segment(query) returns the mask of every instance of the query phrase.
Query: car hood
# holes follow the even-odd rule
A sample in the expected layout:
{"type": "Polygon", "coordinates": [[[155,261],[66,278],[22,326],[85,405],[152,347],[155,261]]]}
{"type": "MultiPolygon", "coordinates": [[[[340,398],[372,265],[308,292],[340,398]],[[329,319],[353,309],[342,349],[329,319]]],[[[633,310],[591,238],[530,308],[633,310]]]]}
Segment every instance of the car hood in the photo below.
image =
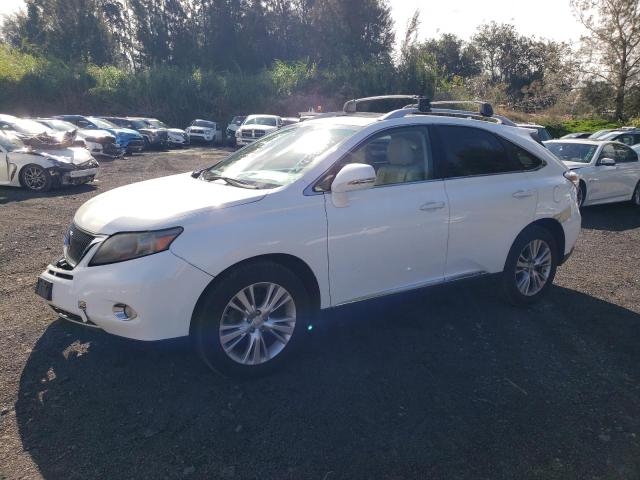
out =
{"type": "Polygon", "coordinates": [[[106,130],[96,130],[80,129],[76,131],[79,138],[85,138],[100,139],[107,138],[114,139],[116,135],[106,130]]]}
{"type": "Polygon", "coordinates": [[[125,137],[133,137],[137,138],[138,137],[142,138],[142,137],[139,132],[130,129],[124,128],[116,128],[108,130],[114,133],[121,135],[125,137]]]}
{"type": "Polygon", "coordinates": [[[186,131],[181,129],[175,128],[170,128],[166,129],[168,133],[178,134],[179,135],[183,135],[185,132],[186,131]]]}
{"type": "Polygon", "coordinates": [[[590,165],[586,163],[585,163],[570,161],[563,161],[563,162],[568,168],[573,170],[587,167],[590,165]]]}
{"type": "Polygon", "coordinates": [[[72,147],[70,148],[49,150],[40,148],[36,149],[24,149],[15,152],[18,153],[28,153],[34,155],[42,156],[42,157],[60,162],[76,165],[81,165],[93,159],[92,155],[87,149],[79,147],[72,147]]]}
{"type": "Polygon", "coordinates": [[[95,197],[82,205],[75,215],[74,223],[83,229],[96,234],[112,234],[124,231],[144,231],[179,226],[186,218],[198,213],[209,212],[258,201],[265,197],[265,191],[246,189],[231,186],[221,182],[207,182],[193,178],[187,173],[145,181],[117,188],[95,197]]]}

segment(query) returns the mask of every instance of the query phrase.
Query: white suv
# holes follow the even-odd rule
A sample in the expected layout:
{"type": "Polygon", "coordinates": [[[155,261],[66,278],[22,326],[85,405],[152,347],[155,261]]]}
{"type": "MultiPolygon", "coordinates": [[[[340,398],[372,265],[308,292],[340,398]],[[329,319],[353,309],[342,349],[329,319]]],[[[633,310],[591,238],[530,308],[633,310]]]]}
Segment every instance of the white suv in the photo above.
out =
{"type": "Polygon", "coordinates": [[[281,117],[273,115],[264,115],[249,115],[244,121],[241,126],[237,128],[235,132],[236,142],[237,146],[244,146],[250,144],[259,139],[275,131],[283,126],[283,121],[281,117]]]}
{"type": "Polygon", "coordinates": [[[384,115],[354,113],[356,102],[350,102],[343,113],[286,127],[236,152],[217,165],[196,172],[155,179],[111,190],[90,200],[77,211],[65,240],[64,257],[48,266],[38,281],[37,290],[63,318],[103,329],[110,333],[139,340],[157,340],[190,335],[200,355],[208,365],[227,373],[255,375],[289,359],[318,310],[360,300],[486,274],[501,273],[501,283],[509,300],[522,305],[538,300],[550,287],[557,268],[571,253],[579,233],[581,219],[576,200],[576,176],[524,129],[501,124],[485,103],[482,115],[430,109],[428,101],[384,115]]]}

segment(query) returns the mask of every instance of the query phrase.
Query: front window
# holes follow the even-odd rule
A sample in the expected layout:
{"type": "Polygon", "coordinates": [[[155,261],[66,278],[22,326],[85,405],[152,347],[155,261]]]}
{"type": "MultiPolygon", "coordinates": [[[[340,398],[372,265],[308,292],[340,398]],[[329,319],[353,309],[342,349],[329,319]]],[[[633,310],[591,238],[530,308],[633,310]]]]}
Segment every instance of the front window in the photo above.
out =
{"type": "Polygon", "coordinates": [[[303,127],[297,126],[283,129],[265,137],[234,153],[218,164],[205,171],[201,178],[206,180],[218,177],[225,177],[241,181],[259,188],[274,188],[290,184],[302,176],[307,170],[313,166],[318,157],[344,141],[358,131],[359,127],[347,126],[335,126],[331,127],[315,125],[307,125],[303,127]]]}
{"type": "Polygon", "coordinates": [[[542,141],[547,141],[552,139],[551,135],[550,134],[547,130],[547,129],[543,127],[537,129],[539,139],[542,141]]]}
{"type": "Polygon", "coordinates": [[[277,126],[277,123],[276,118],[270,117],[255,117],[250,119],[249,119],[244,122],[244,125],[256,125],[273,126],[273,127],[277,126]]]}
{"type": "Polygon", "coordinates": [[[22,134],[27,135],[36,135],[50,131],[49,128],[43,125],[38,122],[31,120],[21,119],[17,119],[10,124],[10,128],[22,134]]]}
{"type": "Polygon", "coordinates": [[[14,135],[0,132],[0,146],[4,148],[5,150],[9,152],[24,148],[26,147],[23,142],[18,138],[14,135]]]}
{"type": "Polygon", "coordinates": [[[594,155],[598,147],[598,145],[577,143],[547,143],[545,146],[557,157],[561,160],[588,164],[592,161],[594,155]]]}
{"type": "Polygon", "coordinates": [[[103,119],[95,118],[90,118],[90,121],[97,127],[103,129],[109,129],[118,128],[118,126],[111,122],[103,119]]]}
{"type": "Polygon", "coordinates": [[[234,116],[231,122],[231,123],[236,125],[239,126],[243,123],[246,118],[247,117],[237,116],[235,118],[234,116]]]}

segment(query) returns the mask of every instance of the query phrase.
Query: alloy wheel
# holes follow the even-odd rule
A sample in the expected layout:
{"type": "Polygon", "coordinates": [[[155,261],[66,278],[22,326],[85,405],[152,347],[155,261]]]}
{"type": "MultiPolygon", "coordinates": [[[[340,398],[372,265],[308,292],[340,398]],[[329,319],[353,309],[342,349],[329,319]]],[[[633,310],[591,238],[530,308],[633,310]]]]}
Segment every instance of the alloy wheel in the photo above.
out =
{"type": "Polygon", "coordinates": [[[41,167],[31,166],[26,169],[23,175],[23,180],[26,187],[32,190],[41,190],[45,188],[47,182],[46,175],[44,171],[41,167]]]}
{"type": "Polygon", "coordinates": [[[521,294],[528,296],[533,296],[540,292],[547,283],[551,272],[552,262],[552,257],[551,248],[544,240],[536,239],[530,242],[524,247],[519,256],[516,265],[515,273],[516,285],[521,294]]]}
{"type": "Polygon", "coordinates": [[[282,352],[291,339],[295,328],[296,318],[296,309],[294,300],[290,293],[283,287],[274,283],[263,282],[247,286],[237,293],[228,303],[224,310],[219,329],[219,339],[225,353],[235,362],[245,365],[255,365],[264,363],[272,359],[282,352]]]}

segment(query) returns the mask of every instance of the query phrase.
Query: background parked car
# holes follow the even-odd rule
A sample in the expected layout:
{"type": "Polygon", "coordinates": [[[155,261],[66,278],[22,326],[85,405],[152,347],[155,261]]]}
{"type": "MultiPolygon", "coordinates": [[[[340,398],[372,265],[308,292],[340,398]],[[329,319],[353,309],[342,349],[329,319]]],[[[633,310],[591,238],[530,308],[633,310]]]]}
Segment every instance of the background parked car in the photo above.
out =
{"type": "Polygon", "coordinates": [[[545,127],[541,125],[533,124],[517,124],[518,127],[532,129],[537,131],[539,140],[544,142],[552,139],[552,137],[545,127]]]}
{"type": "Polygon", "coordinates": [[[12,133],[18,137],[24,139],[45,133],[52,135],[55,135],[55,131],[50,128],[35,121],[27,119],[24,119],[10,115],[1,114],[0,117],[0,130],[6,133],[12,133]]]}
{"type": "Polygon", "coordinates": [[[614,130],[603,135],[598,140],[615,141],[620,142],[626,144],[624,145],[632,146],[640,143],[640,129],[622,129],[618,130],[614,130]]]}
{"type": "Polygon", "coordinates": [[[76,131],[76,138],[84,142],[85,147],[95,156],[104,156],[110,158],[117,158],[123,156],[126,152],[125,148],[119,145],[116,135],[104,130],[90,130],[82,129],[71,123],[63,120],[48,118],[39,118],[34,120],[53,130],[64,132],[76,131]]]}
{"type": "Polygon", "coordinates": [[[277,130],[283,126],[283,122],[281,117],[275,115],[255,114],[248,116],[240,127],[236,130],[236,142],[238,146],[242,146],[247,145],[273,131],[277,130]]]}
{"type": "Polygon", "coordinates": [[[110,122],[100,118],[91,116],[71,115],[61,115],[52,117],[67,121],[83,129],[92,130],[105,130],[115,135],[117,143],[119,143],[121,147],[126,148],[127,153],[141,153],[144,149],[144,139],[137,131],[120,127],[110,122]]]}
{"type": "Polygon", "coordinates": [[[234,116],[227,126],[226,133],[226,139],[227,143],[231,145],[235,145],[236,141],[235,134],[240,125],[243,123],[247,116],[234,116]]]}
{"type": "Polygon", "coordinates": [[[582,139],[589,138],[592,134],[589,132],[573,132],[575,133],[570,133],[561,137],[561,139],[582,139]]]}
{"type": "Polygon", "coordinates": [[[143,118],[135,117],[100,117],[103,119],[111,122],[120,127],[137,131],[143,137],[145,149],[156,148],[163,149],[168,146],[168,133],[166,129],[152,125],[143,118]]]}
{"type": "Polygon", "coordinates": [[[196,119],[187,127],[186,132],[188,133],[190,141],[203,141],[209,143],[214,143],[218,141],[217,134],[217,126],[216,122],[200,119],[196,119]]]}
{"type": "Polygon", "coordinates": [[[0,132],[0,185],[17,187],[21,186],[30,190],[44,192],[56,186],[75,185],[87,183],[94,179],[98,171],[98,163],[85,148],[79,147],[44,149],[28,148],[18,136],[10,133],[0,132]]]}
{"type": "Polygon", "coordinates": [[[640,163],[638,157],[638,153],[631,148],[619,142],[603,141],[587,139],[579,140],[556,140],[545,142],[545,146],[555,155],[564,162],[566,166],[577,173],[580,178],[578,197],[578,204],[582,206],[620,202],[632,200],[640,208],[640,163]]]}
{"type": "Polygon", "coordinates": [[[164,128],[167,132],[167,140],[168,146],[172,147],[176,147],[189,145],[189,137],[185,130],[170,127],[160,120],[155,118],[141,117],[146,123],[155,128],[164,128]]]}

